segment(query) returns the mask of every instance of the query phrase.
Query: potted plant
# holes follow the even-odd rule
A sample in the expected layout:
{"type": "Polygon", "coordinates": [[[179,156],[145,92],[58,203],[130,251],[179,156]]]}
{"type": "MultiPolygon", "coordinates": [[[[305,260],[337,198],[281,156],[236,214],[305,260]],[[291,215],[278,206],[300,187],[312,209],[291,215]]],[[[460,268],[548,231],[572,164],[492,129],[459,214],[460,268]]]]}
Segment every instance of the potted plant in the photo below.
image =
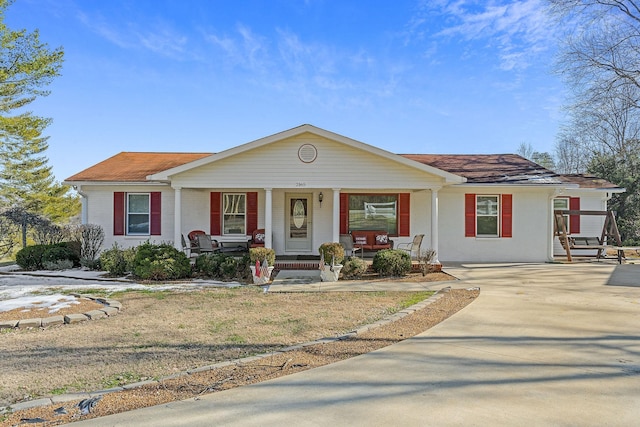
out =
{"type": "Polygon", "coordinates": [[[319,268],[320,268],[321,281],[338,281],[342,267],[343,267],[342,263],[344,259],[344,247],[339,243],[333,242],[331,243],[323,243],[319,248],[321,259],[319,268]]]}
{"type": "Polygon", "coordinates": [[[268,283],[270,280],[271,274],[275,266],[275,252],[273,248],[258,247],[250,248],[249,252],[250,260],[250,267],[252,274],[254,284],[261,285],[268,283]]]}

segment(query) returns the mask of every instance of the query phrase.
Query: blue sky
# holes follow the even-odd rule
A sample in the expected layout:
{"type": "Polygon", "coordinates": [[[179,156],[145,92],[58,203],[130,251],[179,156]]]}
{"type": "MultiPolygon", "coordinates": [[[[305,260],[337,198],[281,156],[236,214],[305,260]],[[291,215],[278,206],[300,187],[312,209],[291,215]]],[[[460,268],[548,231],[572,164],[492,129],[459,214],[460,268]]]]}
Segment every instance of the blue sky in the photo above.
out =
{"type": "Polygon", "coordinates": [[[306,123],[314,125],[396,153],[514,153],[522,142],[530,144],[538,151],[552,151],[561,116],[564,87],[552,70],[556,39],[551,24],[544,13],[544,0],[501,1],[315,0],[210,1],[202,0],[18,0],[7,10],[6,21],[11,28],[39,29],[43,40],[53,47],[63,46],[66,55],[62,75],[50,87],[51,95],[30,105],[34,114],[54,118],[46,133],[50,136],[47,156],[59,181],[121,151],[193,151],[216,152],[306,123]]]}

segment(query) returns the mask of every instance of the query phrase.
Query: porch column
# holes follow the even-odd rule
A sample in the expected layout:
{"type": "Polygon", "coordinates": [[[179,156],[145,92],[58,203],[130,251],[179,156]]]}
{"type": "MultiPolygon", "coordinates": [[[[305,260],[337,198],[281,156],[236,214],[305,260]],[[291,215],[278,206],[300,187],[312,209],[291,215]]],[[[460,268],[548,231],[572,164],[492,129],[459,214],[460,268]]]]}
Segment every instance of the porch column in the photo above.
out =
{"type": "Polygon", "coordinates": [[[438,241],[439,217],[438,196],[438,191],[441,187],[431,188],[431,242],[432,248],[435,252],[435,257],[431,264],[440,264],[439,258],[438,241]]]}
{"type": "Polygon", "coordinates": [[[333,188],[333,195],[332,230],[332,242],[339,242],[340,228],[340,188],[333,188]]]}
{"type": "Polygon", "coordinates": [[[174,247],[179,250],[182,250],[182,241],[181,237],[182,233],[181,224],[181,187],[174,187],[174,247]]]}
{"type": "Polygon", "coordinates": [[[264,215],[265,221],[265,248],[272,248],[272,188],[265,188],[265,211],[264,215]]]}

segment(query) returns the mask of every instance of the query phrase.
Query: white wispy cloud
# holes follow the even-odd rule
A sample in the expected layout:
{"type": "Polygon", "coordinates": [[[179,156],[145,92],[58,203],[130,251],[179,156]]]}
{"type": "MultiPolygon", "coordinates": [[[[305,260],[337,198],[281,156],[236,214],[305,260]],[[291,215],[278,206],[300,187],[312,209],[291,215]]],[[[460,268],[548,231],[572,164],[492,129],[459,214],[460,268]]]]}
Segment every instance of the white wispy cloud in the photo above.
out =
{"type": "Polygon", "coordinates": [[[287,29],[276,29],[270,37],[256,32],[246,25],[238,24],[233,32],[221,34],[209,31],[203,37],[222,54],[226,66],[249,73],[251,81],[264,86],[288,93],[315,105],[344,108],[367,105],[373,97],[389,96],[396,86],[399,72],[390,68],[386,71],[380,69],[380,62],[363,47],[353,50],[340,46],[314,41],[303,40],[299,34],[287,29]]]}
{"type": "MultiPolygon", "coordinates": [[[[407,25],[406,40],[443,39],[456,39],[469,42],[482,42],[496,51],[501,70],[515,70],[528,68],[539,53],[549,50],[553,43],[554,38],[551,22],[547,15],[545,2],[540,0],[492,1],[487,2],[463,0],[451,1],[439,0],[422,2],[414,15],[407,25]]],[[[431,56],[436,53],[431,47],[431,56]]]]}
{"type": "Polygon", "coordinates": [[[119,22],[110,22],[98,14],[90,15],[78,10],[76,15],[79,21],[93,32],[113,44],[123,49],[134,50],[138,49],[147,50],[172,59],[183,59],[187,54],[188,37],[175,30],[170,24],[160,21],[153,23],[147,23],[143,26],[135,21],[119,22]]]}

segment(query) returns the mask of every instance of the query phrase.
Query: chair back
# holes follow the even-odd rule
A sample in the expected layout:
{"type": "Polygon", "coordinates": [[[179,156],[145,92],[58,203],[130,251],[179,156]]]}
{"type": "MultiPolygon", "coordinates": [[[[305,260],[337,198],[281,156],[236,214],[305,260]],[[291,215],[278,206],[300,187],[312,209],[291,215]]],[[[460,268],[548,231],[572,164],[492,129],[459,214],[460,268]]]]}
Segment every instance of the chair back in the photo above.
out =
{"type": "Polygon", "coordinates": [[[421,246],[424,236],[424,234],[417,234],[419,235],[415,235],[411,246],[410,253],[411,257],[413,258],[417,258],[420,253],[420,250],[421,246]]]}
{"type": "Polygon", "coordinates": [[[205,234],[198,234],[197,236],[197,240],[199,248],[201,252],[213,252],[214,249],[213,246],[210,236],[209,236],[205,234]]]}
{"type": "Polygon", "coordinates": [[[191,242],[197,243],[197,236],[200,235],[206,235],[206,232],[201,230],[193,230],[188,233],[188,237],[191,242]]]}
{"type": "Polygon", "coordinates": [[[349,234],[340,234],[339,238],[339,242],[343,247],[346,251],[352,250],[353,248],[353,240],[351,235],[349,234]]]}

